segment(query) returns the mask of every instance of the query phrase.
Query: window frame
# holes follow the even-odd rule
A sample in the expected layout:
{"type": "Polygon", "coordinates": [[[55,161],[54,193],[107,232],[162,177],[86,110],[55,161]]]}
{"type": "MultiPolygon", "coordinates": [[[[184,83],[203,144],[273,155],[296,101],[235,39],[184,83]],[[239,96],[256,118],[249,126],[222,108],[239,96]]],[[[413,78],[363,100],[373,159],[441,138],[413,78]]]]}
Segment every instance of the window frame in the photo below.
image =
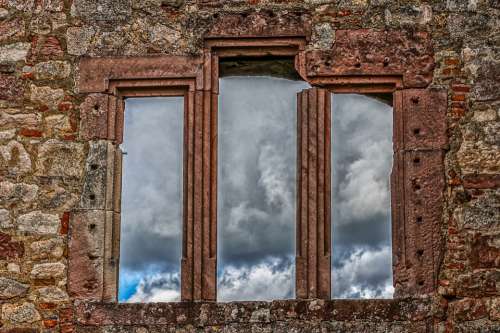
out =
{"type": "MultiPolygon", "coordinates": [[[[419,77],[420,66],[419,59],[413,59],[412,71],[405,71],[404,63],[395,67],[383,65],[378,67],[339,64],[339,68],[329,68],[331,61],[330,55],[306,49],[307,41],[304,36],[225,36],[205,37],[202,55],[196,57],[178,56],[83,58],[79,65],[80,76],[77,83],[79,93],[87,95],[81,107],[81,139],[90,141],[101,140],[108,142],[109,150],[116,150],[122,139],[124,97],[155,96],[163,92],[172,96],[183,91],[185,98],[185,123],[183,247],[181,270],[181,300],[186,301],[216,301],[217,247],[217,118],[219,86],[218,64],[221,58],[279,56],[294,57],[296,70],[302,78],[318,91],[343,93],[393,93],[395,165],[392,177],[393,254],[396,297],[432,293],[436,287],[438,266],[442,250],[439,238],[425,245],[434,252],[429,257],[432,263],[425,263],[422,269],[415,266],[413,243],[408,246],[406,240],[409,215],[419,203],[408,199],[409,183],[420,177],[428,178],[425,183],[436,196],[431,225],[424,232],[438,232],[442,209],[442,190],[444,186],[444,171],[443,152],[446,147],[446,118],[447,100],[445,92],[426,88],[430,81],[419,77]],[[411,172],[410,154],[436,154],[428,164],[424,158],[420,174],[411,172]],[[413,119],[417,119],[425,129],[417,139],[408,134],[406,125],[411,123],[413,119]],[[418,112],[423,105],[432,107],[433,102],[438,106],[429,118],[425,115],[418,120],[418,112]],[[420,288],[409,277],[429,274],[433,277],[420,288]],[[400,264],[409,257],[411,265],[400,264]],[[436,123],[422,124],[430,119],[436,123]]],[[[86,269],[76,263],[76,257],[96,247],[92,242],[99,244],[117,243],[115,230],[113,240],[99,240],[99,235],[89,236],[90,241],[79,242],[71,235],[81,231],[75,224],[94,218],[88,214],[97,211],[112,212],[119,217],[119,169],[114,161],[112,166],[104,163],[111,177],[101,180],[102,193],[108,193],[106,200],[116,202],[112,207],[87,207],[81,204],[73,211],[69,245],[69,291],[72,298],[82,300],[116,302],[117,266],[120,253],[106,254],[105,249],[99,250],[97,266],[86,269]],[[97,281],[89,290],[84,287],[97,277],[97,281]]],[[[297,262],[297,267],[305,267],[306,277],[297,273],[296,289],[298,299],[330,298],[331,270],[313,263],[318,256],[318,246],[311,246],[312,252],[297,262]],[[301,287],[315,285],[319,281],[328,282],[328,291],[301,287]]],[[[323,168],[325,185],[312,191],[299,192],[298,202],[314,202],[317,197],[329,198],[329,168],[323,168]]],[[[317,238],[298,232],[304,223],[297,215],[297,249],[304,244],[317,244],[317,238]]],[[[326,145],[330,142],[330,124],[326,122],[323,139],[326,145]]],[[[353,42],[348,52],[355,53],[357,44],[353,42]]],[[[323,222],[322,229],[331,224],[329,219],[323,222]]],[[[419,232],[414,230],[409,235],[412,239],[419,232]]],[[[350,32],[339,31],[348,37],[350,32]]],[[[321,158],[326,161],[329,152],[321,158]]],[[[329,212],[329,204],[323,208],[329,212]]],[[[303,169],[299,163],[297,170],[303,169]]]]}

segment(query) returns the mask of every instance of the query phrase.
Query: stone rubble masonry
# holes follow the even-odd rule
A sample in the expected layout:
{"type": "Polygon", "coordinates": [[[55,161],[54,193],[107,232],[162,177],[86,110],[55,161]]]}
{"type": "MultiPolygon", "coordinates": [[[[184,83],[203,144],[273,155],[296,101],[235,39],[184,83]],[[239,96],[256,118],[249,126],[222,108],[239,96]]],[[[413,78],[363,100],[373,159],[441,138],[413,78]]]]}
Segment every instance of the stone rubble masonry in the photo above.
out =
{"type": "MultiPolygon", "coordinates": [[[[500,332],[500,52],[498,48],[500,4],[499,0],[397,1],[373,0],[340,1],[326,0],[0,0],[0,333],[54,333],[277,332],[500,332]],[[121,115],[119,94],[149,84],[167,87],[181,74],[183,91],[196,108],[197,138],[190,148],[201,157],[192,164],[196,170],[216,170],[209,123],[219,93],[216,70],[218,57],[246,55],[250,52],[295,57],[298,73],[316,87],[343,92],[366,92],[374,86],[394,94],[396,102],[406,99],[404,137],[395,171],[400,172],[397,196],[410,206],[397,210],[395,276],[404,297],[393,300],[303,300],[219,303],[202,301],[160,304],[115,304],[119,252],[121,115]],[[438,91],[432,98],[410,94],[409,91],[438,91]],[[434,234],[425,239],[420,233],[434,234]]],[[[191,213],[189,226],[198,230],[193,241],[205,244],[189,248],[204,261],[184,260],[184,267],[215,276],[214,233],[203,230],[214,223],[214,206],[207,204],[191,213]]],[[[190,207],[214,199],[210,173],[189,179],[202,191],[189,190],[190,207]]],[[[213,279],[193,281],[197,299],[215,297],[213,279]]]]}

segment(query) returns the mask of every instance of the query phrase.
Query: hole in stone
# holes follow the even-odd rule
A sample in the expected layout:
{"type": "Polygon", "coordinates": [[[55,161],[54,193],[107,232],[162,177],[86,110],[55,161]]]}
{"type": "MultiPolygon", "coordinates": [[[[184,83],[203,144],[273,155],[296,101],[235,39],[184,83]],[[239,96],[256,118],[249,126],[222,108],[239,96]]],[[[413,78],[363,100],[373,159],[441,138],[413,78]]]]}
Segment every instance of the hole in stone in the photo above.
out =
{"type": "Polygon", "coordinates": [[[414,187],[415,190],[417,191],[421,189],[421,186],[419,184],[415,184],[414,187]]]}
{"type": "Polygon", "coordinates": [[[421,216],[417,216],[419,217],[416,217],[416,222],[418,223],[422,223],[423,219],[421,216]]]}
{"type": "Polygon", "coordinates": [[[360,68],[361,67],[361,63],[359,62],[358,62],[354,65],[356,68],[360,68]]]}
{"type": "Polygon", "coordinates": [[[90,224],[89,227],[90,230],[94,230],[96,227],[96,225],[94,224],[90,224]]]}
{"type": "Polygon", "coordinates": [[[97,170],[98,166],[97,164],[91,164],[90,168],[92,169],[90,170],[97,170]]]}
{"type": "Polygon", "coordinates": [[[414,104],[418,104],[419,102],[419,97],[417,96],[413,96],[411,99],[411,100],[414,104]]]}
{"type": "Polygon", "coordinates": [[[415,135],[419,135],[420,133],[420,128],[417,128],[413,129],[414,136],[415,135]]]}
{"type": "Polygon", "coordinates": [[[416,252],[419,257],[420,257],[424,254],[424,250],[420,249],[418,250],[416,251],[418,252],[416,252]]]}
{"type": "Polygon", "coordinates": [[[387,67],[389,64],[389,59],[387,56],[385,59],[384,57],[383,66],[383,67],[387,67]]]}
{"type": "Polygon", "coordinates": [[[424,284],[424,282],[425,281],[422,280],[418,281],[418,285],[421,286],[425,285],[424,284]]]}
{"type": "Polygon", "coordinates": [[[97,199],[96,198],[95,194],[90,194],[89,197],[89,199],[93,201],[93,200],[97,199]]]}
{"type": "Polygon", "coordinates": [[[99,110],[99,105],[95,104],[97,105],[94,105],[94,110],[97,111],[99,110]]]}
{"type": "Polygon", "coordinates": [[[419,164],[420,162],[420,158],[419,157],[415,157],[413,160],[414,165],[415,164],[419,164]]]}

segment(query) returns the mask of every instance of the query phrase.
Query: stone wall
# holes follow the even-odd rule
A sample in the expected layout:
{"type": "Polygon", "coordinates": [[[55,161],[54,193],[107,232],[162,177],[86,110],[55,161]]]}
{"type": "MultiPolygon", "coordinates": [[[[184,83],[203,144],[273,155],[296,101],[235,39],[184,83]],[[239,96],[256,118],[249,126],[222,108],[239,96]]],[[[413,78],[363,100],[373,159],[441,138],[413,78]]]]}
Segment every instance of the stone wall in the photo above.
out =
{"type": "MultiPolygon", "coordinates": [[[[194,332],[326,332],[330,331],[381,332],[500,332],[500,320],[500,2],[496,0],[399,1],[371,0],[337,1],[317,0],[0,0],[0,333],[70,332],[133,332],[140,333],[169,331],[194,332]],[[70,299],[67,282],[68,230],[71,212],[80,201],[84,187],[85,164],[91,147],[80,124],[82,105],[86,95],[78,92],[79,60],[84,56],[199,55],[205,34],[217,34],[220,26],[236,35],[243,28],[261,34],[278,34],[293,31],[306,35],[311,55],[327,52],[337,43],[350,44],[344,30],[365,29],[429,33],[432,43],[435,65],[424,75],[409,75],[411,83],[418,84],[431,79],[430,86],[448,89],[448,143],[445,161],[446,187],[442,229],[445,239],[437,292],[425,298],[387,301],[299,301],[216,304],[212,303],[187,303],[139,306],[79,303],[70,299]]],[[[416,56],[423,50],[415,50],[412,54],[395,54],[398,66],[404,68],[407,57],[416,56]]],[[[334,53],[331,65],[352,61],[334,53]]],[[[309,70],[329,70],[320,66],[309,70]]]]}

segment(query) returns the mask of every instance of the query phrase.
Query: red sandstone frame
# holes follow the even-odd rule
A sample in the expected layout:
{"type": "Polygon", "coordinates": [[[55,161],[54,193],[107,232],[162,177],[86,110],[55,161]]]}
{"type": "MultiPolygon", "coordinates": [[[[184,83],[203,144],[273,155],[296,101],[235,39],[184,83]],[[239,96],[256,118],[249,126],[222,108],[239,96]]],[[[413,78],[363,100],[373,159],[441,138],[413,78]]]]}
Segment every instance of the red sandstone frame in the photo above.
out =
{"type": "MultiPolygon", "coordinates": [[[[426,88],[432,80],[433,56],[428,36],[423,33],[410,34],[394,31],[336,30],[336,41],[331,51],[306,50],[306,33],[294,31],[279,37],[263,33],[234,36],[226,31],[219,33],[216,29],[206,38],[202,57],[157,56],[140,58],[83,58],[79,67],[78,89],[81,94],[89,94],[81,107],[81,138],[93,142],[105,141],[108,150],[116,154],[101,154],[107,177],[100,178],[104,201],[114,204],[93,205],[86,195],[96,196],[99,186],[86,185],[80,208],[73,213],[69,251],[69,289],[73,299],[116,301],[118,252],[116,251],[119,237],[119,183],[120,183],[119,157],[114,160],[105,157],[119,155],[118,144],[122,142],[124,96],[185,96],[183,258],[182,257],[181,300],[216,300],[217,198],[217,97],[218,97],[218,66],[220,58],[278,56],[294,57],[297,72],[314,87],[298,94],[298,202],[297,202],[296,298],[330,298],[331,266],[330,226],[330,92],[394,93],[394,166],[392,180],[393,267],[396,296],[419,295],[434,292],[442,253],[440,226],[442,217],[442,192],[444,188],[443,156],[447,145],[446,120],[447,94],[443,91],[426,88]],[[102,232],[88,232],[87,224],[106,224],[102,232]],[[100,217],[111,214],[114,222],[99,222],[100,217]]],[[[92,168],[88,168],[86,184],[93,184],[92,168]]]]}

